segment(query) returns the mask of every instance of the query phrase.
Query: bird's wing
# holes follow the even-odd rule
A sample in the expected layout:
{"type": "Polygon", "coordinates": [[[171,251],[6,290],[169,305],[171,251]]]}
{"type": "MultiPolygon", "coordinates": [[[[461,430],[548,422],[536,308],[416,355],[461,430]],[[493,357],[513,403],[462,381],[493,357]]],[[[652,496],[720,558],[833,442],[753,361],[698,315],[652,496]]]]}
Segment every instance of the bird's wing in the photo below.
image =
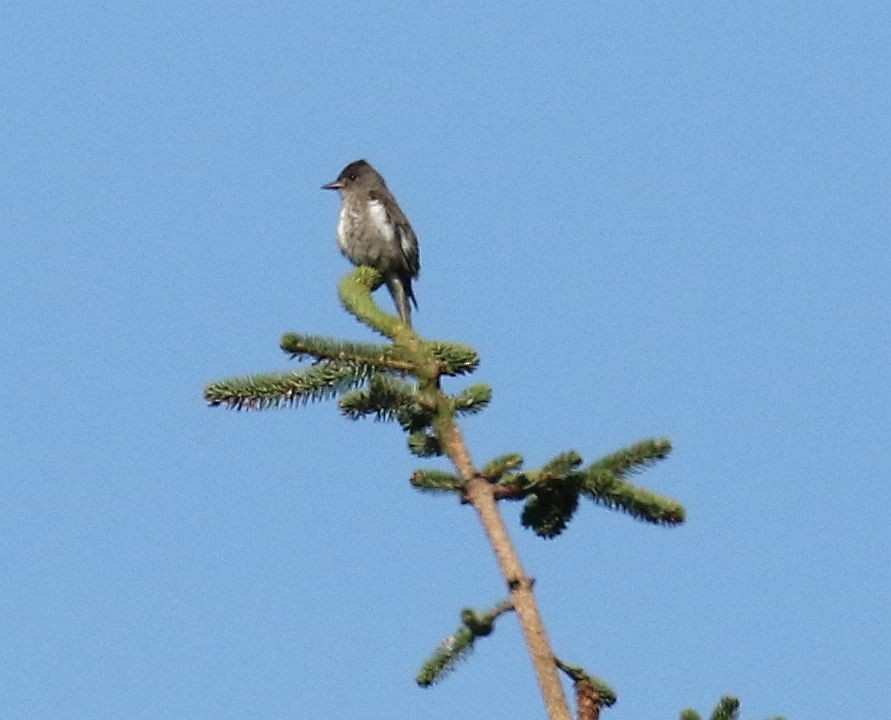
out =
{"type": "Polygon", "coordinates": [[[388,239],[398,241],[410,277],[418,276],[420,268],[418,239],[412,227],[391,195],[388,199],[381,193],[373,191],[369,195],[369,206],[376,222],[387,226],[384,231],[388,239]]]}
{"type": "Polygon", "coordinates": [[[401,249],[406,261],[407,267],[412,277],[417,276],[420,269],[418,240],[416,235],[412,228],[409,224],[400,224],[396,226],[397,235],[399,239],[401,249]]]}

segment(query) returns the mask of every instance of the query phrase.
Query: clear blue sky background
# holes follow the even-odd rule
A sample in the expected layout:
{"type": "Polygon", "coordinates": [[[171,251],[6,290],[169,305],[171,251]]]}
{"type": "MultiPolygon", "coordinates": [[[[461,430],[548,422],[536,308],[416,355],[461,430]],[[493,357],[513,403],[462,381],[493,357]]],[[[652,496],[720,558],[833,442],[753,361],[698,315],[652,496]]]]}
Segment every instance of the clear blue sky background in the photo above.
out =
{"type": "Polygon", "coordinates": [[[689,523],[677,530],[655,528],[586,504],[564,537],[545,543],[517,526],[518,507],[505,508],[537,590],[557,653],[612,682],[620,696],[607,718],[673,718],[686,705],[708,712],[722,693],[739,694],[746,719],[884,716],[891,654],[889,491],[891,308],[891,9],[880,2],[513,3],[483,10],[475,3],[343,3],[4,3],[0,12],[0,198],[3,409],[0,517],[0,717],[38,719],[541,718],[542,708],[514,619],[507,617],[459,671],[431,691],[414,688],[413,672],[440,639],[455,628],[460,607],[497,602],[505,591],[471,510],[412,491],[407,478],[418,465],[396,427],[343,421],[333,403],[247,415],[206,408],[200,390],[212,378],[291,367],[276,345],[286,330],[372,339],[336,302],[336,282],[350,267],[335,249],[336,197],[318,190],[349,161],[365,156],[382,171],[422,238],[419,331],[476,345],[484,360],[476,378],[495,387],[492,409],[465,424],[477,460],[518,449],[534,465],[569,447],[592,459],[645,436],[669,435],[677,452],[639,481],[686,504],[689,523]]]}

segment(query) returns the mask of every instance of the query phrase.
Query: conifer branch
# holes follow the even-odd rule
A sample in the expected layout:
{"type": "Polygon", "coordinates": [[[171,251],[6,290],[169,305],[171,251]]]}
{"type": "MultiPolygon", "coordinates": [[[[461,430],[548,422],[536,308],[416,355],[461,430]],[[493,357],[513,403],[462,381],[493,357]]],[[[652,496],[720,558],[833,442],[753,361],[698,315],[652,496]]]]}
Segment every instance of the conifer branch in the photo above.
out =
{"type": "Polygon", "coordinates": [[[373,330],[395,341],[400,335],[413,334],[410,328],[403,324],[398,317],[387,314],[372,300],[371,293],[383,284],[383,279],[379,271],[367,266],[360,266],[342,279],[339,285],[339,296],[343,307],[361,322],[373,330]]]}
{"type": "Polygon", "coordinates": [[[576,693],[577,709],[577,719],[582,720],[598,720],[601,707],[610,707],[615,703],[617,698],[613,689],[601,679],[587,674],[583,668],[563,662],[559,658],[555,658],[557,667],[572,679],[576,693]]]}
{"type": "Polygon", "coordinates": [[[424,491],[457,493],[478,515],[510,593],[510,599],[487,613],[462,612],[462,627],[443,642],[418,675],[418,684],[429,685],[440,678],[471,651],[476,638],[490,634],[495,618],[509,609],[516,610],[550,720],[569,720],[569,710],[557,668],[573,677],[581,720],[595,720],[601,707],[615,702],[615,693],[600,681],[554,658],[532,589],[534,580],[527,576],[497,506],[497,499],[525,500],[521,522],[544,538],[560,534],[576,511],[580,495],[648,522],[672,525],[684,521],[684,510],[678,503],[632,485],[626,477],[666,457],[672,446],[664,439],[643,441],[604,457],[582,469],[582,457],[575,450],[559,454],[537,470],[521,471],[523,459],[518,453],[503,454],[476,470],[455,417],[479,412],[491,402],[492,388],[483,384],[472,385],[449,397],[440,387],[440,378],[474,372],[480,361],[475,349],[457,343],[422,340],[409,326],[378,308],[371,293],[383,283],[379,271],[361,266],[341,280],[338,294],[345,308],[361,322],[393,341],[391,345],[351,342],[295,333],[284,334],[280,347],[297,359],[313,359],[317,364],[299,371],[227,379],[207,385],[203,393],[210,404],[247,409],[283,406],[340,396],[340,410],[349,418],[373,417],[381,421],[397,421],[407,434],[409,451],[420,457],[448,456],[455,473],[431,469],[419,469],[411,477],[412,486],[424,491]],[[416,382],[406,382],[402,376],[412,376],[416,382]]]}
{"type": "Polygon", "coordinates": [[[632,472],[639,471],[666,457],[672,449],[670,441],[666,438],[644,440],[601,458],[590,466],[592,470],[606,470],[619,477],[623,477],[632,472]]]}
{"type": "Polygon", "coordinates": [[[371,377],[367,387],[344,394],[339,401],[341,412],[346,416],[354,420],[373,415],[379,420],[386,421],[398,420],[400,413],[415,405],[414,387],[408,383],[386,375],[376,374],[371,377]]]}
{"type": "MultiPolygon", "coordinates": [[[[521,499],[541,491],[557,490],[559,486],[564,488],[570,485],[574,486],[577,492],[579,483],[575,470],[583,461],[580,455],[575,451],[568,451],[559,454],[539,469],[512,473],[503,472],[499,476],[499,490],[497,494],[500,499],[521,499]]],[[[517,466],[522,463],[522,459],[517,456],[520,461],[517,466]]],[[[508,454],[505,458],[512,458],[508,454]]]]}
{"type": "Polygon", "coordinates": [[[602,458],[584,470],[577,469],[582,462],[581,456],[574,451],[565,452],[555,457],[540,469],[513,473],[502,473],[496,484],[496,498],[506,500],[526,500],[521,520],[523,525],[545,538],[552,538],[563,531],[576,510],[580,493],[606,508],[627,513],[636,519],[655,524],[676,525],[684,523],[685,509],[676,501],[641,488],[628,481],[624,477],[665,457],[671,446],[667,440],[647,440],[602,458]]]}
{"type": "Polygon", "coordinates": [[[608,471],[595,469],[589,469],[582,474],[581,491],[596,503],[608,508],[624,512],[639,520],[655,524],[672,526],[682,524],[685,519],[685,509],[678,502],[639,487],[608,471]]]}
{"type": "Polygon", "coordinates": [[[482,384],[476,384],[467,387],[460,393],[452,398],[457,412],[464,414],[476,414],[486,408],[491,400],[492,394],[492,390],[488,385],[482,384]]]}
{"type": "Polygon", "coordinates": [[[580,680],[574,683],[574,688],[576,697],[577,715],[578,720],[599,720],[601,703],[599,694],[591,681],[584,680],[580,680]]]}
{"type": "Polygon", "coordinates": [[[456,665],[462,660],[467,658],[472,651],[475,638],[472,632],[467,627],[461,627],[454,633],[445,638],[427,661],[423,664],[416,677],[416,683],[422,687],[429,687],[438,682],[455,669],[456,665]]]}
{"type": "MultiPolygon", "coordinates": [[[[394,363],[410,359],[404,353],[404,349],[410,340],[418,340],[418,336],[395,316],[387,314],[374,302],[371,293],[382,284],[381,274],[376,270],[367,266],[360,266],[343,278],[339,285],[339,297],[345,309],[370,328],[394,341],[396,348],[388,359],[394,363]]],[[[438,374],[452,376],[467,374],[474,371],[479,363],[479,357],[475,350],[463,344],[439,341],[427,341],[424,345],[438,363],[438,374]]],[[[359,351],[363,347],[358,343],[353,349],[359,351]]]]}
{"type": "Polygon", "coordinates": [[[457,376],[471,373],[478,367],[480,359],[475,350],[465,345],[454,343],[438,341],[428,341],[426,344],[429,348],[433,358],[439,362],[439,374],[447,376],[457,376]]]}
{"type": "MultiPolygon", "coordinates": [[[[711,715],[709,720],[737,720],[739,715],[739,700],[731,696],[726,696],[721,698],[711,715]]],[[[691,707],[681,712],[680,716],[681,720],[701,720],[701,715],[691,707]]]]}
{"type": "Polygon", "coordinates": [[[562,533],[578,507],[579,493],[578,481],[574,478],[554,478],[548,484],[534,491],[527,499],[521,515],[521,522],[523,526],[531,529],[542,538],[550,539],[562,533]]]}
{"type": "Polygon", "coordinates": [[[436,435],[428,431],[421,430],[410,433],[408,440],[408,446],[411,453],[420,457],[434,457],[443,455],[444,453],[441,443],[436,435]]]}
{"type": "MultiPolygon", "coordinates": [[[[736,697],[730,696],[724,696],[720,700],[710,716],[710,720],[738,720],[739,714],[740,702],[736,697]]],[[[695,709],[689,708],[682,711],[679,716],[680,720],[701,720],[701,715],[695,709]]],[[[777,716],[768,720],[785,720],[785,717],[777,716]]]]}
{"type": "Polygon", "coordinates": [[[422,491],[437,492],[461,492],[463,487],[461,480],[454,474],[442,471],[431,469],[419,469],[414,472],[410,480],[412,486],[422,491]]]}
{"type": "Polygon", "coordinates": [[[548,482],[555,479],[563,479],[569,476],[570,473],[582,464],[583,460],[581,456],[575,451],[567,451],[556,456],[550,461],[542,467],[538,474],[539,482],[548,482]]]}
{"type": "Polygon", "coordinates": [[[413,365],[410,358],[401,346],[351,342],[295,333],[287,333],[281,338],[280,347],[294,359],[301,360],[309,358],[317,360],[328,360],[340,363],[363,363],[384,370],[389,370],[403,373],[412,371],[413,365]]]}
{"type": "Polygon", "coordinates": [[[275,374],[261,374],[230,378],[208,384],[204,390],[204,397],[211,406],[224,405],[229,408],[240,410],[261,410],[266,408],[287,406],[330,398],[364,381],[373,369],[363,364],[339,365],[326,363],[308,369],[275,374]]]}
{"type": "Polygon", "coordinates": [[[481,471],[481,476],[489,482],[499,482],[505,474],[511,471],[519,469],[522,465],[524,461],[522,456],[517,453],[510,453],[498,457],[487,463],[481,471]]]}
{"type": "Polygon", "coordinates": [[[510,601],[504,601],[487,611],[481,612],[466,608],[461,613],[462,626],[455,632],[445,638],[431,656],[422,666],[416,678],[417,685],[424,687],[428,687],[438,682],[454,669],[458,662],[467,658],[471,652],[477,638],[487,636],[493,631],[495,620],[501,615],[513,609],[510,601]]]}
{"type": "Polygon", "coordinates": [[[454,420],[454,414],[445,411],[435,419],[433,426],[442,448],[452,462],[464,485],[465,497],[477,513],[510,591],[510,601],[518,616],[545,705],[550,720],[570,720],[569,707],[554,662],[554,657],[532,588],[534,581],[527,576],[497,505],[494,486],[479,474],[472,461],[460,430],[454,420]]]}
{"type": "Polygon", "coordinates": [[[712,714],[710,720],[738,720],[740,703],[738,699],[730,696],[726,696],[721,699],[712,714]]]}

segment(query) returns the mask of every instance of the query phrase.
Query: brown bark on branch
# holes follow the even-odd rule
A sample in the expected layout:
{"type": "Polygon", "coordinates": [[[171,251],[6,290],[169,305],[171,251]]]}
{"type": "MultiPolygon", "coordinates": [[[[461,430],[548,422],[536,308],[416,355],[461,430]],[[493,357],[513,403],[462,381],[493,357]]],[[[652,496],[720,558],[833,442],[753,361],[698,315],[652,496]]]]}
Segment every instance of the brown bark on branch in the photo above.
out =
{"type": "Polygon", "coordinates": [[[462,435],[453,418],[449,417],[439,424],[438,430],[442,446],[464,483],[466,498],[476,511],[492,548],[509,591],[511,601],[520,623],[550,720],[570,720],[571,715],[555,661],[533,592],[533,580],[526,575],[497,505],[494,486],[479,475],[473,464],[462,435]]]}

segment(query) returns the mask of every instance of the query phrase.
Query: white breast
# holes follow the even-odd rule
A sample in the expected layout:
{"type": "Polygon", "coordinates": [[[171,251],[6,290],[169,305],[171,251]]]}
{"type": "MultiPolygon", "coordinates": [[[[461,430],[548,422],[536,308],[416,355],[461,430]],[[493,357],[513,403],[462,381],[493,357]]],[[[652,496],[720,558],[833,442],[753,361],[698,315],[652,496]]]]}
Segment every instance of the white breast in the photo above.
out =
{"type": "Polygon", "coordinates": [[[395,229],[389,220],[387,216],[386,210],[382,202],[378,200],[372,200],[368,202],[369,216],[372,222],[387,242],[393,242],[395,239],[395,229]]]}
{"type": "Polygon", "coordinates": [[[345,202],[341,206],[338,218],[337,231],[338,246],[341,252],[345,252],[347,243],[346,239],[349,227],[351,223],[351,214],[349,211],[345,202]]]}

